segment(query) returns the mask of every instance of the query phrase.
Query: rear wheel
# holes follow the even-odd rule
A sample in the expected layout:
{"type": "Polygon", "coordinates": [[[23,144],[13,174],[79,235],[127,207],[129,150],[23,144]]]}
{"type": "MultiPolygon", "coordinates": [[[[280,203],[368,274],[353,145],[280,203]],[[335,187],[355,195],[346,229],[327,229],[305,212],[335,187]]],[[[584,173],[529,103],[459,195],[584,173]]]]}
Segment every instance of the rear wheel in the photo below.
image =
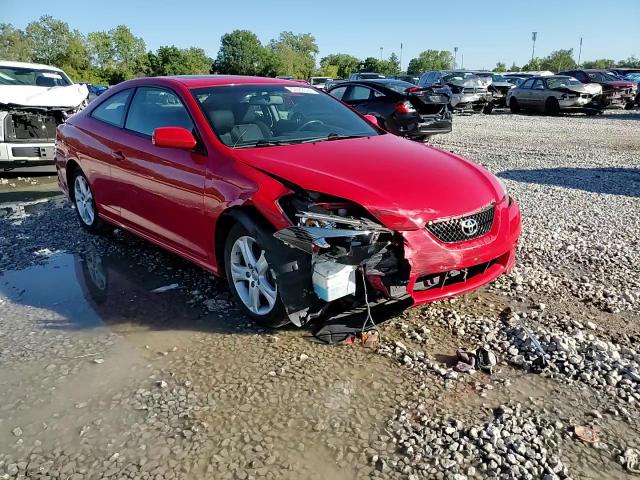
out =
{"type": "Polygon", "coordinates": [[[242,225],[236,224],[231,230],[225,244],[225,258],[226,274],[232,294],[242,311],[259,324],[272,328],[278,328],[289,323],[283,304],[279,296],[275,275],[266,258],[266,253],[251,233],[246,230],[242,225]]]}
{"type": "Polygon", "coordinates": [[[490,102],[484,106],[483,110],[482,110],[484,114],[491,114],[495,106],[493,102],[490,102]]]}
{"type": "Polygon", "coordinates": [[[103,220],[99,217],[96,206],[93,194],[88,180],[81,170],[77,169],[74,173],[73,178],[73,203],[80,222],[84,229],[93,234],[103,234],[110,233],[114,227],[103,220]]]}
{"type": "Polygon", "coordinates": [[[560,112],[560,107],[558,99],[554,97],[548,97],[545,103],[545,112],[550,115],[558,115],[560,112]]]}
{"type": "Polygon", "coordinates": [[[625,105],[625,110],[631,110],[635,108],[635,105],[633,101],[629,102],[625,105]]]}
{"type": "Polygon", "coordinates": [[[509,106],[511,113],[519,113],[521,108],[520,107],[518,100],[514,97],[513,97],[510,99],[509,106]]]}

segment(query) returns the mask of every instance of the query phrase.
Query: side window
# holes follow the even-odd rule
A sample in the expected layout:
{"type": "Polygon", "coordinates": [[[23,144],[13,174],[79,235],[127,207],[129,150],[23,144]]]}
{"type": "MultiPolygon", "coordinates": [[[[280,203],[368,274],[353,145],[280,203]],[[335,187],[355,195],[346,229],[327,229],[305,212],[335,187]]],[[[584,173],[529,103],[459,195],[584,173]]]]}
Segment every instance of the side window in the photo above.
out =
{"type": "Polygon", "coordinates": [[[130,106],[125,125],[125,129],[151,136],[155,128],[169,126],[183,127],[190,131],[194,131],[194,125],[185,107],[177,95],[165,89],[152,87],[140,87],[136,91],[130,106]]]}
{"type": "Polygon", "coordinates": [[[128,89],[113,95],[98,106],[91,112],[91,116],[97,119],[116,126],[122,127],[125,111],[125,107],[130,95],[131,95],[132,90],[128,89]]]}
{"type": "Polygon", "coordinates": [[[522,89],[531,89],[534,81],[535,79],[531,78],[533,79],[528,79],[521,84],[519,88],[522,89]]]}
{"type": "Polygon", "coordinates": [[[348,98],[345,98],[345,100],[352,101],[359,101],[368,100],[370,96],[372,91],[367,87],[357,85],[351,87],[347,95],[348,98]]]}
{"type": "Polygon", "coordinates": [[[545,88],[544,84],[542,79],[536,79],[534,83],[532,88],[538,90],[544,90],[545,88]]]}
{"type": "Polygon", "coordinates": [[[342,100],[347,88],[347,87],[342,86],[344,87],[339,87],[334,89],[329,92],[331,95],[340,100],[342,100]]]}
{"type": "Polygon", "coordinates": [[[589,79],[587,75],[583,72],[575,72],[575,76],[574,77],[578,80],[583,83],[589,83],[589,79]]]}

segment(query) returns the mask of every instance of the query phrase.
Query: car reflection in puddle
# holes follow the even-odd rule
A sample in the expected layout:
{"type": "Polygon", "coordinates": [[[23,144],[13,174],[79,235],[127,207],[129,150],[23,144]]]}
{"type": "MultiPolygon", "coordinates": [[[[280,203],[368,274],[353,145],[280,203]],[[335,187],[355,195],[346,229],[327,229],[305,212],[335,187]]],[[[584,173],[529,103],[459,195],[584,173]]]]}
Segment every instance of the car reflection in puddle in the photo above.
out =
{"type": "MultiPolygon", "coordinates": [[[[43,321],[41,327],[49,329],[88,329],[105,327],[129,330],[138,328],[149,329],[203,329],[203,313],[188,304],[188,299],[179,287],[168,291],[162,291],[162,287],[176,283],[180,284],[179,280],[164,277],[149,272],[126,257],[104,256],[94,252],[83,256],[61,253],[52,254],[45,264],[33,266],[25,269],[0,273],[0,294],[14,303],[48,310],[57,313],[57,319],[43,321]],[[152,292],[158,288],[162,292],[152,292]]],[[[214,328],[226,328],[216,320],[214,328]]]]}

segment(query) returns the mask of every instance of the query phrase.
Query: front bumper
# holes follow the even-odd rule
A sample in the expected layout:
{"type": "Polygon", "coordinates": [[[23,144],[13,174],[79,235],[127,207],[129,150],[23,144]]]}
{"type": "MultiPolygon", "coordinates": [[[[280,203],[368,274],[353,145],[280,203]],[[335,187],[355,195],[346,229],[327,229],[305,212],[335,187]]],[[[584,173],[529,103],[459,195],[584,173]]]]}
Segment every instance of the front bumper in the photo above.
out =
{"type": "Polygon", "coordinates": [[[521,219],[519,207],[516,202],[510,199],[505,199],[496,206],[494,221],[491,230],[485,235],[474,240],[452,244],[446,244],[439,241],[425,229],[403,232],[405,257],[409,263],[410,271],[407,292],[412,298],[414,305],[418,305],[463,294],[477,289],[493,281],[501,275],[510,271],[515,264],[517,243],[521,230],[521,219]]]}
{"type": "Polygon", "coordinates": [[[485,92],[487,93],[461,94],[454,94],[452,98],[451,104],[454,109],[459,110],[472,109],[475,107],[483,106],[493,101],[493,97],[491,93],[485,92]]]}
{"type": "Polygon", "coordinates": [[[22,143],[16,143],[0,142],[0,170],[6,170],[18,168],[32,167],[54,165],[55,148],[54,142],[22,143]]]}

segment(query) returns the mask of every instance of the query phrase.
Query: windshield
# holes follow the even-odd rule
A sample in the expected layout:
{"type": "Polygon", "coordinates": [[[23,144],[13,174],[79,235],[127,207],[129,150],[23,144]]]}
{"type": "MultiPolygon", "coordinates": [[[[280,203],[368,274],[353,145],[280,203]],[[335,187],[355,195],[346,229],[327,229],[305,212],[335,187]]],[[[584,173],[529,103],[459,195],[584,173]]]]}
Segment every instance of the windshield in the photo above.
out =
{"type": "Polygon", "coordinates": [[[331,80],[331,78],[327,77],[312,77],[310,83],[313,85],[325,84],[327,82],[331,80]]]}
{"type": "Polygon", "coordinates": [[[45,87],[66,86],[72,83],[63,73],[51,70],[46,70],[18,67],[0,66],[0,85],[40,86],[45,87]]]}
{"type": "Polygon", "coordinates": [[[587,73],[591,80],[607,82],[614,81],[618,81],[619,79],[617,77],[610,73],[606,72],[587,72],[587,73]]]}
{"type": "Polygon", "coordinates": [[[360,79],[381,79],[386,78],[385,76],[380,74],[374,73],[361,73],[356,76],[360,79]]]}
{"type": "Polygon", "coordinates": [[[408,88],[416,87],[416,85],[411,83],[400,80],[393,80],[395,81],[375,82],[382,86],[399,93],[405,93],[408,88]]]}
{"type": "Polygon", "coordinates": [[[640,73],[632,73],[625,75],[623,78],[628,81],[639,82],[640,82],[640,73]]]}
{"type": "Polygon", "coordinates": [[[193,94],[216,135],[225,145],[237,148],[246,148],[331,140],[378,135],[378,131],[356,113],[332,97],[313,88],[301,86],[277,85],[234,85],[201,88],[193,90],[193,94]]]}
{"type": "Polygon", "coordinates": [[[570,86],[578,86],[583,84],[576,79],[571,77],[556,77],[552,78],[549,78],[546,80],[548,88],[552,89],[570,86]]]}
{"type": "Polygon", "coordinates": [[[492,80],[495,82],[508,82],[508,81],[504,76],[496,74],[495,73],[492,77],[492,80]]]}
{"type": "Polygon", "coordinates": [[[479,77],[473,73],[463,72],[451,72],[449,73],[443,74],[443,78],[445,82],[458,81],[464,81],[472,79],[479,79],[479,77]]]}

